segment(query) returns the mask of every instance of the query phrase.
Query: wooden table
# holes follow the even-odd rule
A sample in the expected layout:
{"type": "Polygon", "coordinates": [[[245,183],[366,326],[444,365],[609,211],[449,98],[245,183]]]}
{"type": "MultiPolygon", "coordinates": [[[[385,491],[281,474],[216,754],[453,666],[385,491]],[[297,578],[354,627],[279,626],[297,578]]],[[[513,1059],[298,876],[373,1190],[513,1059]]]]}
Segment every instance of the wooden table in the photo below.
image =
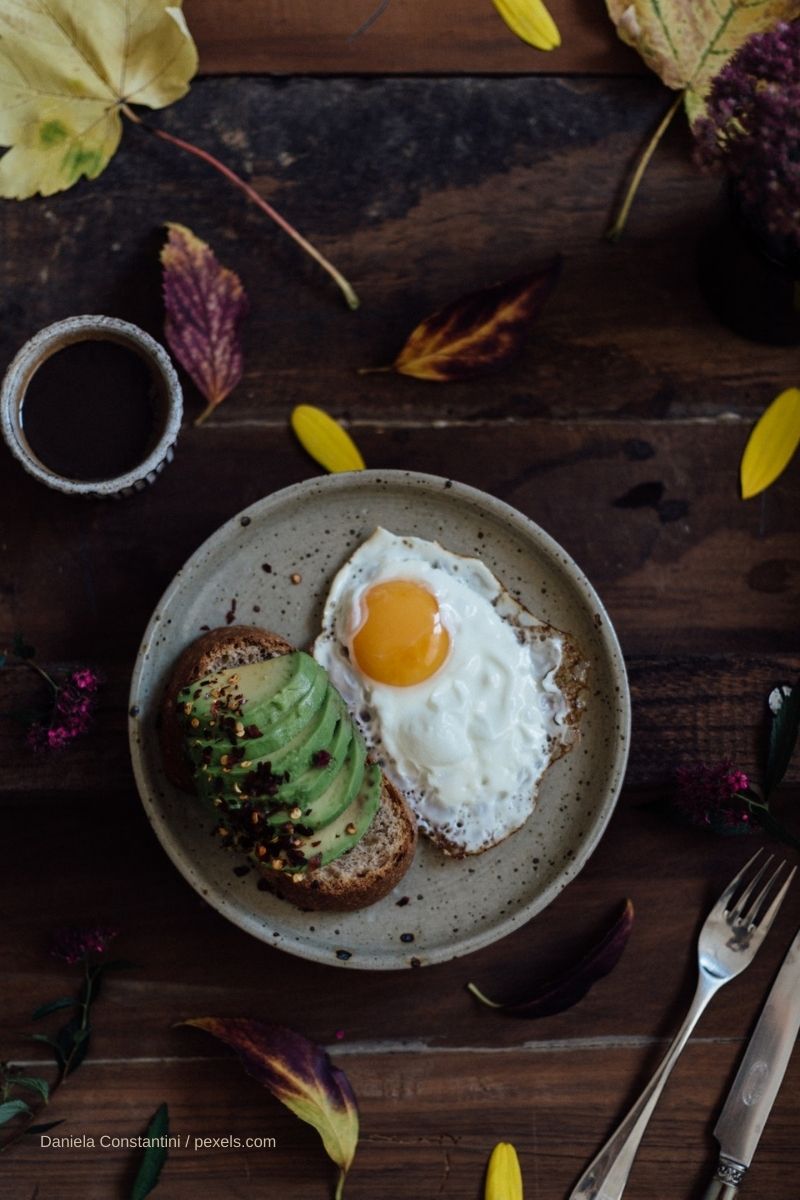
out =
{"type": "MultiPolygon", "coordinates": [[[[695,278],[695,248],[718,188],[691,168],[687,132],[677,123],[652,165],[621,245],[601,237],[630,160],[666,106],[668,96],[615,39],[598,0],[553,0],[565,47],[547,58],[515,41],[485,0],[395,1],[368,34],[349,40],[371,3],[244,0],[225,11],[210,0],[186,0],[205,70],[185,100],[153,118],[166,130],[199,141],[245,175],[349,275],[364,300],[356,315],[269,222],[202,164],[128,127],[121,150],[99,180],[50,199],[1,204],[3,281],[0,356],[5,364],[24,339],[46,323],[79,311],[110,312],[162,335],[158,255],[165,220],[187,223],[239,272],[252,299],[243,385],[201,429],[190,422],[202,402],[187,385],[187,418],[175,462],[151,490],[124,503],[69,501],[31,481],[6,454],[0,474],[3,556],[0,631],[22,630],[44,663],[91,662],[107,677],[96,730],[59,759],[26,756],[14,722],[1,724],[2,1058],[45,1062],[29,1036],[31,1009],[72,985],[69,972],[47,955],[49,930],[65,921],[119,926],[118,952],[141,965],[110,980],[97,1008],[92,1053],[47,1111],[65,1133],[136,1135],[160,1102],[169,1101],[173,1129],[196,1136],[273,1135],[277,1150],[172,1152],[157,1192],[167,1200],[326,1197],[333,1175],[315,1135],[267,1095],[220,1046],[174,1023],[194,1014],[251,1015],[288,1022],[332,1048],[360,1095],[363,1134],[347,1197],[480,1197],[485,1160],[498,1139],[517,1145],[529,1199],[560,1200],[654,1068],[693,991],[693,941],[704,911],[751,846],[673,825],[651,808],[681,762],[729,756],[748,770],[755,768],[767,690],[799,675],[800,473],[795,467],[758,501],[737,499],[737,464],[752,420],[782,387],[796,382],[797,352],[749,344],[720,328],[702,304],[695,278]],[[288,434],[287,417],[296,402],[318,403],[349,423],[371,467],[411,468],[459,478],[503,498],[540,523],[576,558],[600,592],[626,651],[634,703],[634,737],[626,787],[606,835],[585,871],[536,921],[472,958],[397,976],[322,968],[263,946],[226,922],[182,881],[155,840],[134,791],[125,738],[127,683],[141,632],[166,582],[204,537],[248,503],[317,469],[288,434]],[[436,386],[355,370],[390,360],[417,319],[453,297],[557,252],[565,254],[564,276],[520,362],[490,382],[436,386]],[[525,1024],[479,1008],[463,989],[469,978],[505,995],[574,960],[626,895],[637,907],[634,934],[619,967],[571,1012],[525,1024]],[[641,483],[664,484],[661,507],[618,505],[641,483]]],[[[795,893],[755,965],[718,997],[683,1056],[646,1135],[626,1196],[700,1197],[712,1162],[711,1126],[753,1018],[799,918],[795,893]]],[[[30,1138],[0,1159],[3,1200],[102,1200],[129,1195],[136,1156],[127,1151],[43,1150],[30,1138]]],[[[789,1200],[797,1195],[800,1060],[792,1062],[742,1196],[789,1200]]],[[[13,666],[0,674],[4,712],[31,696],[31,674],[13,666]]],[[[800,796],[798,767],[791,769],[787,808],[800,796]]]]}

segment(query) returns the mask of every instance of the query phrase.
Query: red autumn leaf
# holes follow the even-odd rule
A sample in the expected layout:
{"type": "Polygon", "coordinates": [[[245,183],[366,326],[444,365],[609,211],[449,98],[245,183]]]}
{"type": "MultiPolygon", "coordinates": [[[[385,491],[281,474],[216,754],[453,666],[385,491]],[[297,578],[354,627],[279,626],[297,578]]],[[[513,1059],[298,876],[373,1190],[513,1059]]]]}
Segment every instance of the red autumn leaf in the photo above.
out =
{"type": "Polygon", "coordinates": [[[597,981],[610,973],[617,964],[626,946],[633,925],[634,911],[632,902],[628,898],[620,913],[602,937],[576,964],[559,975],[537,983],[525,999],[503,1003],[491,1001],[471,983],[467,987],[482,1003],[516,1017],[535,1018],[553,1015],[566,1010],[580,1001],[597,981]]]}
{"type": "Polygon", "coordinates": [[[209,246],[181,224],[167,223],[168,239],[161,251],[163,274],[163,291],[166,311],[165,334],[169,347],[209,403],[195,423],[200,424],[229,394],[241,378],[243,366],[239,325],[248,308],[248,301],[240,280],[236,273],[220,264],[209,246]]]}
{"type": "Polygon", "coordinates": [[[538,315],[557,282],[561,267],[561,259],[555,259],[542,269],[496,284],[456,300],[425,319],[414,329],[392,366],[396,372],[431,381],[441,382],[471,379],[501,370],[520,353],[530,326],[538,315]]]}

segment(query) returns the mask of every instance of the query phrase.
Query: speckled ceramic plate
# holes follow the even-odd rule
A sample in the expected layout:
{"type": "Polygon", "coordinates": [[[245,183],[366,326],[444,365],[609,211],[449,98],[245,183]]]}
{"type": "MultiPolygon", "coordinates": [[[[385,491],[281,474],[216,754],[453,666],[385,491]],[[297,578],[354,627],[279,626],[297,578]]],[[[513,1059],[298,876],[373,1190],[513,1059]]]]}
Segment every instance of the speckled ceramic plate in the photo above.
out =
{"type": "Polygon", "coordinates": [[[549,536],[513,508],[477,490],[436,477],[403,472],[366,472],[316,478],[269,496],[225,524],[191,558],[168,587],[144,635],[132,681],[130,741],[136,779],[146,812],[165,849],[188,882],[223,915],[262,941],[315,961],[368,969],[393,969],[439,962],[479,949],[511,932],[549,904],[586,862],[609,820],[621,786],[629,740],[629,700],[625,670],[615,634],[594,590],[570,558],[549,536]],[[318,630],[324,598],[335,572],[379,523],[396,533],[435,539],[452,551],[479,557],[534,614],[574,635],[591,665],[591,683],[579,746],[546,773],[535,813],[518,833],[479,857],[453,862],[422,840],[414,864],[395,892],[374,906],[352,914],[305,913],[257,888],[256,872],[236,876],[237,860],[221,852],[209,834],[212,824],[195,802],[169,785],[161,769],[154,725],[160,696],[177,654],[205,628],[224,625],[228,616],[280,632],[298,646],[308,646],[318,630]]]}

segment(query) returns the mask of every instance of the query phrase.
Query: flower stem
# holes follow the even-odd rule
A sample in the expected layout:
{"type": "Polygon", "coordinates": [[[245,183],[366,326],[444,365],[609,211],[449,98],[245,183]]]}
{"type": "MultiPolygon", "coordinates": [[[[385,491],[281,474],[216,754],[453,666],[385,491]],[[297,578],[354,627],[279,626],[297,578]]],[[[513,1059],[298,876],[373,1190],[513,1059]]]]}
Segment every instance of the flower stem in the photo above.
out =
{"type": "Polygon", "coordinates": [[[634,200],[645,172],[656,149],[663,137],[684,98],[684,92],[680,91],[673,100],[647,144],[641,156],[625,193],[621,207],[613,224],[607,231],[606,236],[611,241],[618,241],[623,232],[634,200]]]}
{"type": "Polygon", "coordinates": [[[346,1172],[342,1169],[340,1169],[339,1177],[338,1177],[334,1200],[342,1200],[344,1190],[344,1186],[346,1178],[346,1172]]]}
{"type": "Polygon", "coordinates": [[[59,687],[48,673],[40,666],[30,659],[26,659],[25,662],[30,668],[40,675],[41,678],[50,686],[56,695],[59,693],[59,687]]]}
{"type": "Polygon", "coordinates": [[[358,308],[360,303],[358,296],[350,283],[326,258],[247,183],[239,176],[213,155],[192,143],[145,123],[128,105],[123,104],[120,109],[129,119],[144,130],[194,155],[213,167],[240,190],[274,221],[332,277],[342,292],[350,308],[354,310],[358,308]]]}
{"type": "Polygon", "coordinates": [[[800,840],[793,835],[774,817],[766,803],[755,800],[751,797],[739,795],[739,798],[745,800],[751,813],[764,831],[776,839],[800,851],[800,840]]]}

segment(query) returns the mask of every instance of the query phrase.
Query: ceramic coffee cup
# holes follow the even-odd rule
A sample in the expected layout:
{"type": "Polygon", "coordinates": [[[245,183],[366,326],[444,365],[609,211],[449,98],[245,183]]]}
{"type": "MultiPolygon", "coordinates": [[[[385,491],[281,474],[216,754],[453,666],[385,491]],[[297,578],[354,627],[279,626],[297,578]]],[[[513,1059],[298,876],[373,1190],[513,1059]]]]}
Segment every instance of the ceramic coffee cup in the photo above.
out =
{"type": "Polygon", "coordinates": [[[148,334],[133,324],[114,318],[96,315],[80,315],[48,325],[23,345],[8,368],[0,392],[0,430],[11,451],[27,472],[41,482],[64,493],[94,497],[117,498],[140,491],[153,482],[173,456],[182,416],[182,392],[176,372],[164,348],[148,334]],[[26,394],[36,373],[49,358],[65,348],[81,342],[111,342],[135,353],[148,369],[147,401],[148,414],[152,414],[152,433],[148,436],[141,460],[124,471],[107,478],[75,478],[45,462],[32,447],[25,430],[24,407],[26,394]]]}

